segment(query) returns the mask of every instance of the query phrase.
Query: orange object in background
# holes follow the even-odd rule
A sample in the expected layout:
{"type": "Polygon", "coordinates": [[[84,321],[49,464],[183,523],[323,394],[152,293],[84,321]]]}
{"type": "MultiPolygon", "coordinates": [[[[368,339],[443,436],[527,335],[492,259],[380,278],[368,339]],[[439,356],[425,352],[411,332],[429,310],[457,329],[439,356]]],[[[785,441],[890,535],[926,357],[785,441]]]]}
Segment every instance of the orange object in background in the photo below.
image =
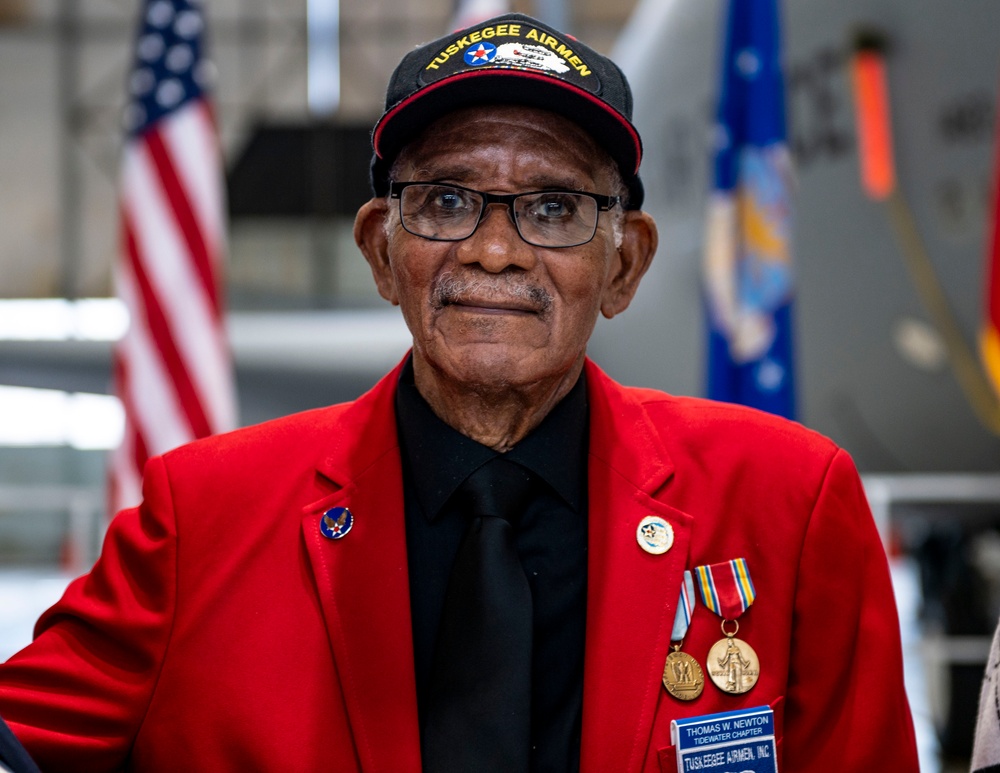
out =
{"type": "Polygon", "coordinates": [[[991,220],[987,223],[988,230],[986,239],[987,253],[985,257],[985,290],[983,300],[983,310],[980,337],[980,353],[982,364],[996,396],[1000,399],[1000,124],[997,125],[994,152],[994,162],[991,220]]]}
{"type": "Polygon", "coordinates": [[[876,200],[885,199],[895,187],[895,175],[889,100],[884,53],[875,47],[860,47],[855,53],[851,65],[862,184],[867,195],[876,200]]]}

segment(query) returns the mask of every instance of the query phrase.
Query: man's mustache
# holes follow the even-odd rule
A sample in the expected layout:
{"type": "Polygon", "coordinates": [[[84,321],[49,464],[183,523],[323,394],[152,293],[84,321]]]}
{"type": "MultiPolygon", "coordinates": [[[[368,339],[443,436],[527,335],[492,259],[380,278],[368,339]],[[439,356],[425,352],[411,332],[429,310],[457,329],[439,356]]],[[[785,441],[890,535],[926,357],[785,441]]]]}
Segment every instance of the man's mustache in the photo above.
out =
{"type": "Polygon", "coordinates": [[[474,276],[460,275],[448,271],[436,280],[432,291],[431,300],[433,307],[438,308],[472,299],[480,301],[516,301],[524,303],[540,313],[545,313],[551,309],[553,302],[552,296],[542,287],[530,284],[508,273],[474,276]]]}

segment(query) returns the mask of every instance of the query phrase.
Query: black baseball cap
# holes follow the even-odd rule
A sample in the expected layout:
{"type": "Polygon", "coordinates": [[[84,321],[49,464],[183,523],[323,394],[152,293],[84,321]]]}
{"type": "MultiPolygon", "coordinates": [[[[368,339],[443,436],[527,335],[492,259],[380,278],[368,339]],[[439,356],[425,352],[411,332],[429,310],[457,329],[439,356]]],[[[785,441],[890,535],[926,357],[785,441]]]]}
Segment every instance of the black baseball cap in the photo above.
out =
{"type": "Polygon", "coordinates": [[[639,209],[643,201],[643,188],[638,172],[642,151],[641,139],[632,122],[632,93],[624,74],[614,62],[570,36],[524,14],[508,13],[450,34],[419,47],[404,56],[388,81],[385,111],[372,130],[373,155],[370,178],[376,196],[388,194],[389,171],[400,150],[435,120],[456,109],[485,104],[518,104],[550,110],[572,120],[588,132],[616,163],[629,192],[628,209],[639,209]]]}

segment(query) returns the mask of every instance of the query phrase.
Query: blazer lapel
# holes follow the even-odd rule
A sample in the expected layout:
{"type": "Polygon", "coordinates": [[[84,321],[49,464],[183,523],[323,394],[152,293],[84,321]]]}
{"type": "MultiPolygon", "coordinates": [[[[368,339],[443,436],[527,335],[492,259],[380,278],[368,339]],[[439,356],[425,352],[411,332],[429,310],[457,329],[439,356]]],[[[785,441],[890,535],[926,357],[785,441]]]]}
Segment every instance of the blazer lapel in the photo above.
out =
{"type": "Polygon", "coordinates": [[[368,771],[420,770],[420,756],[401,471],[393,402],[398,368],[345,411],[336,426],[331,451],[318,470],[332,492],[305,508],[303,533],[362,769],[368,771]],[[341,539],[324,538],[319,527],[324,512],[331,507],[349,507],[354,519],[352,529],[341,539]]]}
{"type": "Polygon", "coordinates": [[[587,371],[591,421],[589,476],[589,571],[581,766],[583,771],[640,770],[646,753],[661,686],[662,671],[669,648],[672,625],[690,545],[691,517],[655,498],[673,472],[671,463],[658,433],[638,401],[629,397],[589,361],[587,371]],[[674,543],[668,552],[655,556],[640,548],[635,534],[641,519],[649,515],[660,516],[673,527],[674,543]]]}

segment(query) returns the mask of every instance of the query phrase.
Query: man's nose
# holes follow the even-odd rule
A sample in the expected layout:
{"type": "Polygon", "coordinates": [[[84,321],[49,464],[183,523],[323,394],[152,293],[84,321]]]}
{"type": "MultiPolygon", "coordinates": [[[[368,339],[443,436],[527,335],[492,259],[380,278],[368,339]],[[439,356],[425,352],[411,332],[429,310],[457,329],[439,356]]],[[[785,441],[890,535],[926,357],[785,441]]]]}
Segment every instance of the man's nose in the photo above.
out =
{"type": "Polygon", "coordinates": [[[487,206],[476,230],[471,236],[459,243],[458,254],[459,260],[464,264],[479,264],[486,272],[499,273],[510,267],[514,267],[526,270],[533,268],[537,260],[535,249],[522,239],[513,220],[510,208],[500,203],[492,203],[487,206]]]}

